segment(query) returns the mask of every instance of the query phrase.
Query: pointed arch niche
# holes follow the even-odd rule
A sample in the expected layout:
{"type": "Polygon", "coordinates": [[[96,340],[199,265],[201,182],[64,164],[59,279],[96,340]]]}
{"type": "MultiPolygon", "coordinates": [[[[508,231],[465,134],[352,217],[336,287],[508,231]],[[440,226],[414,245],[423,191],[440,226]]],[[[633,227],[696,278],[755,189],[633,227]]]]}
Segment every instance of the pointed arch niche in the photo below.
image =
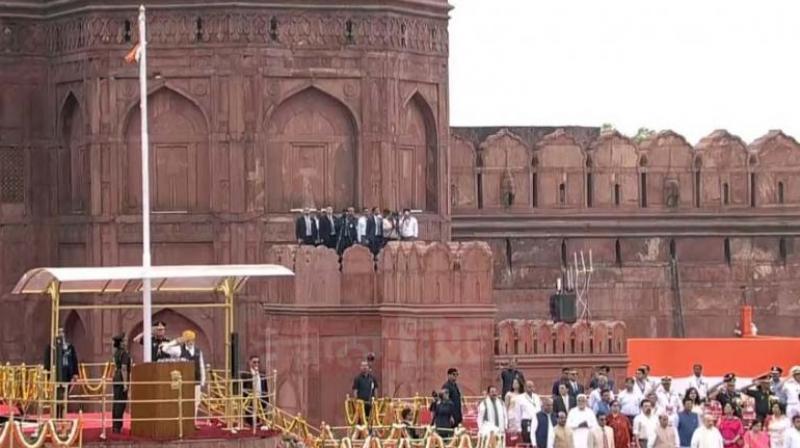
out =
{"type": "Polygon", "coordinates": [[[267,209],[271,212],[287,213],[292,208],[308,207],[317,208],[330,205],[338,210],[355,204],[357,169],[356,158],[357,132],[356,121],[348,108],[336,98],[315,87],[308,87],[294,94],[279,104],[268,119],[265,151],[267,178],[267,209]]]}
{"type": "Polygon", "coordinates": [[[397,200],[396,209],[402,209],[406,208],[433,211],[437,210],[438,203],[437,184],[437,146],[436,123],[434,115],[430,107],[420,93],[416,91],[405,104],[400,116],[398,145],[395,152],[394,166],[395,180],[393,186],[397,200]]]}
{"type": "Polygon", "coordinates": [[[60,141],[57,158],[57,173],[58,207],[60,213],[78,213],[87,211],[90,184],[89,163],[88,149],[84,139],[84,122],[80,105],[74,94],[70,92],[67,96],[61,108],[59,134],[60,141]]]}
{"type": "MultiPolygon", "coordinates": [[[[183,211],[188,212],[204,212],[210,209],[209,135],[206,118],[198,106],[180,93],[167,87],[163,87],[148,95],[148,116],[150,147],[150,181],[152,209],[157,212],[183,211]]],[[[126,213],[141,211],[141,169],[140,110],[138,104],[129,111],[124,134],[126,149],[125,166],[123,170],[126,174],[124,188],[126,213]]]]}

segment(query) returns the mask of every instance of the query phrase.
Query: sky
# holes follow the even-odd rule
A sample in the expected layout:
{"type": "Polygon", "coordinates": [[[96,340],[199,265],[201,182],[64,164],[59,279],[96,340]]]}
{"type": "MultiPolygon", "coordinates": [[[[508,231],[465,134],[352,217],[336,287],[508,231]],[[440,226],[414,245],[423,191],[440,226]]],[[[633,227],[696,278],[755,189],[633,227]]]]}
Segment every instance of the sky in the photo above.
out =
{"type": "Polygon", "coordinates": [[[626,135],[634,135],[641,126],[656,130],[673,129],[693,143],[716,129],[725,129],[749,142],[775,128],[800,139],[800,2],[791,0],[449,0],[453,6],[449,25],[450,45],[450,126],[548,126],[569,125],[600,126],[607,122],[626,135]]]}

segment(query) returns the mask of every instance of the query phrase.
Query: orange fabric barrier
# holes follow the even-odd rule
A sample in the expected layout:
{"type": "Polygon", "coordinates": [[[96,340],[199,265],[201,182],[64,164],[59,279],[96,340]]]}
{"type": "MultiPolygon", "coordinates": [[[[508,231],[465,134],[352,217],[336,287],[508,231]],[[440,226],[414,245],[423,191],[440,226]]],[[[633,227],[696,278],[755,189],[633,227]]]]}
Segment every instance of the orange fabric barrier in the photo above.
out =
{"type": "Polygon", "coordinates": [[[800,338],[750,337],[752,338],[686,339],[660,339],[654,338],[628,339],[627,344],[629,360],[628,374],[632,376],[637,368],[644,363],[650,365],[654,376],[670,375],[676,377],[691,376],[693,364],[698,363],[704,365],[704,375],[710,377],[721,376],[728,372],[733,372],[742,377],[754,377],[767,372],[771,366],[777,365],[783,368],[785,373],[793,365],[800,365],[800,338]]]}

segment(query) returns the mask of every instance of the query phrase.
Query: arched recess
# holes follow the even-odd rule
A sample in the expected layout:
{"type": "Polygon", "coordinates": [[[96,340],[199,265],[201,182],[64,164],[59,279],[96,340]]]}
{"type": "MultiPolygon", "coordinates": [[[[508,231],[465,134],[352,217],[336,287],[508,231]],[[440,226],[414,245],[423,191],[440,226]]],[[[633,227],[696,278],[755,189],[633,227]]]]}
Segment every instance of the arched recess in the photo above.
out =
{"type": "MultiPolygon", "coordinates": [[[[209,152],[209,134],[206,118],[198,106],[180,93],[168,87],[162,87],[148,95],[148,126],[150,146],[150,172],[151,206],[154,211],[174,211],[203,212],[210,210],[210,194],[211,182],[209,152]]],[[[140,111],[137,104],[129,112],[124,132],[126,155],[124,159],[126,175],[122,189],[125,193],[125,211],[131,213],[141,211],[141,168],[140,111]]]]}
{"type": "Polygon", "coordinates": [[[438,149],[435,117],[430,107],[420,93],[416,91],[405,104],[400,116],[400,122],[398,144],[396,152],[394,173],[396,178],[393,184],[397,200],[396,209],[408,208],[429,211],[437,210],[438,201],[437,178],[437,165],[438,149]]]}
{"type": "Polygon", "coordinates": [[[94,362],[93,358],[92,341],[88,334],[85,326],[81,318],[75,310],[71,310],[67,315],[64,321],[63,327],[67,341],[71,343],[74,347],[80,363],[89,362],[94,362]]]}
{"type": "Polygon", "coordinates": [[[474,209],[478,207],[477,170],[477,161],[478,157],[474,145],[470,141],[455,134],[451,134],[450,145],[451,171],[451,178],[450,195],[453,209],[457,210],[474,209]]]}
{"type": "Polygon", "coordinates": [[[57,177],[58,205],[60,213],[68,213],[85,212],[88,207],[88,203],[90,183],[88,148],[84,140],[84,122],[79,102],[71,91],[65,99],[61,109],[59,125],[59,133],[60,143],[57,156],[57,177]]]}
{"type": "MultiPolygon", "coordinates": [[[[180,336],[183,331],[188,330],[194,331],[196,335],[196,345],[203,351],[205,364],[212,363],[213,359],[213,348],[205,331],[196,323],[182,314],[171,309],[167,308],[155,313],[152,318],[153,322],[160,321],[164,322],[167,328],[165,336],[171,339],[180,336]]],[[[128,331],[127,336],[131,354],[134,360],[138,360],[143,359],[142,345],[133,343],[133,338],[143,331],[143,324],[141,320],[128,331]]]]}
{"type": "Polygon", "coordinates": [[[280,104],[268,119],[266,141],[267,209],[272,212],[288,212],[291,208],[310,207],[317,208],[330,205],[338,210],[356,204],[356,181],[358,173],[356,160],[357,128],[355,119],[347,107],[334,97],[312,86],[294,94],[280,104]]]}

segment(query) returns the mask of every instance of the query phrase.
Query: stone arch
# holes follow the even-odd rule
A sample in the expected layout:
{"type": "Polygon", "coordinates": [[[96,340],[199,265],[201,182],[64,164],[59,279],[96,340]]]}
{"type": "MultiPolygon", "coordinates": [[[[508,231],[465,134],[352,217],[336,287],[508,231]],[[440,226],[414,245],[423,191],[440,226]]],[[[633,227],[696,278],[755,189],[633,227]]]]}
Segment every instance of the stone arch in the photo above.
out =
{"type": "Polygon", "coordinates": [[[63,327],[67,340],[74,345],[80,363],[93,362],[92,337],[88,334],[84,323],[77,311],[71,310],[66,316],[63,322],[62,329],[63,327]]]}
{"type": "Polygon", "coordinates": [[[87,212],[90,187],[89,156],[88,146],[85,141],[85,123],[80,104],[75,94],[70,91],[65,97],[60,110],[59,121],[59,136],[60,142],[57,155],[57,175],[58,207],[59,213],[87,212]]]}
{"type": "Polygon", "coordinates": [[[395,182],[392,183],[397,209],[409,208],[436,212],[438,204],[438,143],[435,114],[429,104],[419,92],[415,92],[405,103],[400,114],[398,133],[398,144],[395,154],[395,182]]]}
{"type": "Polygon", "coordinates": [[[581,208],[585,205],[586,191],[586,155],[580,144],[570,135],[562,129],[558,130],[544,137],[537,144],[537,152],[538,164],[537,168],[538,194],[537,206],[547,208],[581,208]]]}
{"type": "Polygon", "coordinates": [[[640,190],[639,165],[640,157],[639,150],[635,142],[616,131],[604,133],[591,145],[591,155],[593,160],[592,179],[594,183],[592,190],[594,207],[620,207],[635,208],[639,206],[640,200],[640,190]],[[619,185],[619,205],[616,206],[615,189],[619,185]]]}
{"type": "Polygon", "coordinates": [[[800,202],[800,144],[792,137],[779,130],[773,130],[752,142],[749,148],[757,154],[757,164],[753,164],[752,168],[755,178],[753,182],[755,189],[755,201],[758,206],[781,206],[785,204],[794,205],[800,202]],[[783,197],[781,198],[778,189],[779,184],[783,184],[783,197]],[[779,200],[783,199],[783,203],[779,200]]]}
{"type": "Polygon", "coordinates": [[[480,146],[482,152],[481,179],[481,187],[483,208],[499,208],[503,207],[523,209],[532,207],[531,192],[532,152],[528,144],[517,135],[505,128],[487,138],[480,146]]]}
{"type": "Polygon", "coordinates": [[[704,206],[748,206],[748,169],[747,164],[748,154],[746,145],[740,138],[724,130],[716,130],[707,136],[701,139],[695,147],[698,157],[702,157],[702,167],[700,171],[701,185],[701,201],[704,206]],[[726,204],[724,191],[727,185],[728,199],[726,204]]]}
{"type": "MultiPolygon", "coordinates": [[[[171,339],[178,337],[185,330],[193,330],[196,334],[196,344],[204,354],[204,359],[205,363],[211,363],[213,358],[213,348],[208,336],[203,328],[193,320],[181,313],[168,308],[164,308],[153,314],[152,321],[162,321],[167,325],[166,336],[171,339]]],[[[131,327],[127,333],[129,347],[133,359],[143,359],[142,345],[133,342],[133,338],[143,331],[143,323],[140,319],[136,324],[131,327]]]]}
{"type": "Polygon", "coordinates": [[[672,131],[663,131],[646,139],[640,143],[640,149],[647,154],[647,167],[646,190],[643,194],[648,198],[648,207],[656,208],[691,207],[695,201],[695,183],[694,150],[684,137],[672,131]]]}
{"type": "Polygon", "coordinates": [[[451,138],[451,149],[450,153],[451,161],[451,191],[450,191],[453,210],[472,209],[478,208],[477,170],[478,162],[478,156],[474,144],[470,141],[452,133],[451,138]]]}
{"type": "Polygon", "coordinates": [[[268,116],[265,124],[266,132],[265,163],[268,181],[266,198],[268,211],[285,213],[294,208],[308,207],[317,208],[330,205],[338,210],[355,204],[358,172],[357,163],[357,122],[351,110],[339,99],[315,86],[307,86],[281,101],[268,116]]]}
{"type": "MultiPolygon", "coordinates": [[[[210,210],[210,198],[211,180],[209,150],[209,130],[206,116],[196,102],[172,87],[162,86],[148,95],[148,126],[150,146],[150,166],[151,208],[156,211],[173,211],[204,212],[210,210]]],[[[129,111],[124,132],[127,156],[123,160],[126,165],[124,169],[125,210],[129,213],[141,210],[141,167],[140,116],[138,101],[129,111]]]]}

